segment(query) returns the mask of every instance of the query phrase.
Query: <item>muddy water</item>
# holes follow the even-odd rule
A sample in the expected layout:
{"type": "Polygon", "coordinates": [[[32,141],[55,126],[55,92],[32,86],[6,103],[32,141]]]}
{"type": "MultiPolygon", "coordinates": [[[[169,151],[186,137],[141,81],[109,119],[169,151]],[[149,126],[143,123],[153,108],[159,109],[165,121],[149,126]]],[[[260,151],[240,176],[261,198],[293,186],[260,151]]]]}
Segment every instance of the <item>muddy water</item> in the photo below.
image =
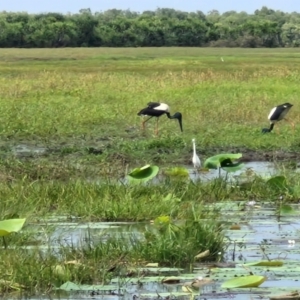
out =
{"type": "MultiPolygon", "coordinates": [[[[225,262],[237,263],[236,268],[208,272],[206,267],[200,266],[191,274],[187,274],[183,271],[183,281],[188,281],[192,278],[197,277],[211,278],[214,282],[201,288],[201,299],[226,299],[231,298],[243,300],[254,299],[261,299],[260,297],[272,293],[284,293],[300,288],[300,205],[292,205],[294,213],[278,217],[273,204],[269,203],[255,203],[251,202],[237,203],[217,203],[222,213],[220,218],[226,226],[225,234],[228,247],[223,255],[225,262]],[[223,282],[238,275],[249,275],[248,270],[238,265],[268,259],[273,260],[280,260],[284,262],[284,267],[247,267],[256,275],[261,275],[269,277],[259,288],[226,291],[220,287],[223,282]],[[240,224],[240,230],[229,230],[231,224],[240,224]],[[241,211],[241,204],[245,205],[245,210],[241,211]]],[[[82,246],[87,242],[91,243],[100,241],[105,242],[106,238],[113,235],[125,238],[134,234],[141,237],[145,228],[152,228],[150,223],[81,223],[75,220],[71,223],[63,222],[63,216],[61,220],[48,220],[47,226],[52,223],[55,229],[48,239],[48,246],[55,248],[63,245],[82,246]]],[[[133,299],[134,294],[140,298],[157,299],[157,292],[164,298],[173,293],[177,293],[177,298],[189,299],[189,296],[180,296],[182,285],[170,285],[162,284],[156,281],[137,284],[137,278],[127,278],[122,280],[121,288],[123,296],[109,295],[99,295],[94,299],[133,299]]],[[[117,278],[110,284],[120,284],[117,278]]],[[[89,296],[83,294],[81,298],[76,299],[84,299],[89,296]]],[[[179,275],[176,271],[173,275],[179,275]]],[[[75,299],[71,295],[69,299],[75,299]]],[[[45,225],[41,224],[41,228],[45,225]]],[[[163,272],[160,276],[164,276],[163,272]]]]}
{"type": "Polygon", "coordinates": [[[48,149],[44,147],[40,146],[23,144],[18,144],[20,145],[13,146],[11,149],[12,152],[15,156],[20,157],[26,157],[34,155],[42,155],[46,153],[48,149]]]}
{"type": "MultiPolygon", "coordinates": [[[[192,166],[183,166],[188,170],[189,174],[189,178],[194,182],[198,180],[204,181],[209,181],[219,177],[225,178],[227,175],[227,179],[233,181],[238,178],[248,178],[256,174],[257,175],[263,177],[269,177],[276,174],[277,172],[275,165],[273,163],[264,161],[255,161],[251,162],[244,163],[244,167],[240,170],[232,173],[228,173],[222,169],[219,176],[219,170],[211,169],[208,171],[197,171],[190,167],[192,166]]],[[[164,175],[160,175],[147,182],[153,184],[159,184],[166,178],[164,175]]],[[[120,180],[124,185],[129,183],[126,177],[120,180]]],[[[96,180],[99,182],[101,180],[96,180]]]]}
{"type": "MultiPolygon", "coordinates": [[[[225,262],[232,262],[236,264],[236,268],[208,272],[207,268],[203,266],[194,269],[193,273],[182,272],[183,277],[182,281],[191,281],[191,278],[201,277],[213,279],[213,283],[203,286],[200,291],[201,295],[198,299],[258,299],[271,293],[285,293],[300,288],[300,209],[299,205],[294,205],[294,213],[277,218],[275,207],[270,203],[243,203],[245,210],[241,211],[241,204],[229,202],[216,204],[221,208],[222,213],[220,218],[226,225],[225,235],[229,246],[222,255],[225,262]],[[247,267],[256,275],[263,275],[269,277],[259,288],[228,291],[220,288],[223,282],[238,275],[249,275],[248,271],[238,265],[267,259],[278,259],[284,261],[284,267],[269,268],[265,267],[247,267]],[[240,224],[240,230],[229,230],[231,224],[240,224]]],[[[119,222],[83,223],[75,217],[71,223],[69,217],[62,216],[58,218],[49,218],[34,228],[40,233],[41,249],[57,249],[61,247],[79,247],[89,244],[95,244],[106,241],[109,236],[129,237],[133,234],[142,239],[144,230],[153,227],[148,223],[125,223],[119,222]],[[53,231],[47,232],[51,226],[53,231]]],[[[189,295],[182,295],[182,285],[168,285],[159,283],[159,279],[137,285],[136,278],[127,278],[120,281],[116,279],[110,284],[117,284],[121,291],[115,290],[116,294],[102,293],[91,296],[91,292],[71,294],[69,296],[57,297],[57,295],[36,297],[31,299],[133,299],[134,295],[140,299],[157,299],[159,294],[163,299],[175,293],[174,298],[190,299],[189,295]],[[122,295],[115,295],[121,292],[122,295]]],[[[230,179],[234,180],[237,176],[250,176],[254,174],[266,177],[276,174],[276,168],[271,162],[245,162],[245,167],[240,171],[230,174],[230,179]]],[[[208,181],[219,176],[219,170],[195,173],[193,169],[189,168],[190,178],[194,181],[199,180],[208,181]]],[[[39,148],[37,154],[43,154],[47,149],[39,148]]],[[[24,153],[32,153],[27,147],[23,148],[24,153]]],[[[22,152],[22,147],[17,147],[16,154],[22,152]]],[[[222,171],[220,176],[226,176],[226,172],[222,171]]],[[[167,276],[162,272],[159,276],[167,276]]],[[[160,183],[159,179],[153,183],[160,183]]],[[[177,271],[172,275],[178,275],[177,271]]]]}
{"type": "MultiPolygon", "coordinates": [[[[273,163],[269,162],[261,161],[252,161],[254,162],[249,162],[245,163],[245,167],[240,170],[233,173],[229,173],[230,178],[234,179],[244,174],[247,176],[251,176],[255,174],[259,176],[266,177],[276,174],[276,169],[273,163]],[[245,174],[250,174],[248,175],[245,174]]],[[[219,170],[215,170],[213,169],[208,172],[196,172],[190,168],[188,168],[189,170],[190,178],[194,181],[199,180],[208,181],[213,179],[219,177],[219,170]]],[[[227,173],[227,172],[223,170],[221,170],[221,174],[220,172],[221,177],[225,177],[227,173]]]]}

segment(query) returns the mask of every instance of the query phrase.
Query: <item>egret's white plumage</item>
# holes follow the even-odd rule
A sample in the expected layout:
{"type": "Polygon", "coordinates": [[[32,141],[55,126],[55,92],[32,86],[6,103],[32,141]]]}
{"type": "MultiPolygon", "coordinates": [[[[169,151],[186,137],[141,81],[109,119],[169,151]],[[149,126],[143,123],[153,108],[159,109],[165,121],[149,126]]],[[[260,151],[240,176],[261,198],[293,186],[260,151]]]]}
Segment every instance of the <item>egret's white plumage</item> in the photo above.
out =
{"type": "Polygon", "coordinates": [[[193,145],[193,154],[192,161],[195,169],[197,169],[201,167],[201,163],[200,159],[196,153],[196,149],[195,140],[193,137],[192,141],[193,145]]]}

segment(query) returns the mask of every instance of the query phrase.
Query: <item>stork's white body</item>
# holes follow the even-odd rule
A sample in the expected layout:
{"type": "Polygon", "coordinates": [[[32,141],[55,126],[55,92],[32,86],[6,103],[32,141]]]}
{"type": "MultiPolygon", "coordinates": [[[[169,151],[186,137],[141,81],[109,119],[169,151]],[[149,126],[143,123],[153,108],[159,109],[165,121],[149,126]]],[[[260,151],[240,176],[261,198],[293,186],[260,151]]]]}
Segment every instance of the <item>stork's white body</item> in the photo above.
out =
{"type": "Polygon", "coordinates": [[[193,153],[192,162],[194,166],[195,169],[197,169],[201,167],[201,163],[200,159],[197,155],[196,152],[195,139],[192,139],[193,147],[193,153]]]}
{"type": "Polygon", "coordinates": [[[285,105],[281,105],[279,106],[273,107],[270,112],[268,116],[269,121],[272,123],[276,123],[284,119],[287,114],[289,111],[291,107],[292,106],[285,105]]]}
{"type": "Polygon", "coordinates": [[[170,112],[170,107],[166,104],[164,103],[160,103],[160,105],[156,107],[152,108],[156,110],[170,112]]]}
{"type": "MultiPolygon", "coordinates": [[[[285,118],[289,111],[293,105],[287,102],[272,108],[268,116],[268,120],[270,121],[270,128],[263,128],[262,131],[264,133],[271,132],[273,129],[275,124],[280,121],[284,119],[284,120],[289,121],[285,118]]],[[[292,127],[294,131],[294,123],[292,122],[290,122],[292,126],[292,127]]]]}

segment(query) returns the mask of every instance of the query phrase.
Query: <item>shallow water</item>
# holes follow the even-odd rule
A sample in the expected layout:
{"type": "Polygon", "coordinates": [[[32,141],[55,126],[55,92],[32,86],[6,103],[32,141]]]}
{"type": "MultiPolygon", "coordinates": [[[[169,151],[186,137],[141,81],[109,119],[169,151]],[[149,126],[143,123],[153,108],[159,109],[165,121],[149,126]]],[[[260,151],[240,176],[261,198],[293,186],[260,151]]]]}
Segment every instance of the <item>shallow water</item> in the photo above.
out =
{"type": "Polygon", "coordinates": [[[11,148],[11,150],[14,155],[19,157],[23,157],[35,155],[42,155],[46,153],[47,152],[47,148],[41,146],[34,145],[20,144],[15,146],[11,148]]]}
{"type": "MultiPolygon", "coordinates": [[[[248,178],[255,174],[258,176],[264,177],[266,178],[276,174],[277,172],[276,166],[273,163],[264,161],[255,161],[249,162],[244,163],[244,167],[240,170],[235,172],[229,173],[221,169],[220,172],[220,176],[224,178],[227,176],[227,179],[233,181],[237,178],[243,177],[248,178]]],[[[190,166],[182,166],[187,169],[189,173],[189,177],[194,183],[198,180],[204,181],[209,181],[219,177],[219,170],[211,169],[208,171],[197,171],[190,166]]],[[[160,175],[155,177],[151,180],[147,182],[147,184],[151,183],[152,184],[159,184],[167,177],[163,175],[160,175]]],[[[129,184],[126,177],[119,180],[124,184],[129,184]]],[[[97,180],[97,182],[101,183],[101,180],[97,180]]]]}
{"type": "MultiPolygon", "coordinates": [[[[255,174],[259,176],[266,177],[270,176],[275,175],[277,171],[275,166],[274,164],[270,162],[258,161],[257,162],[253,161],[254,162],[249,162],[245,163],[245,167],[240,170],[233,173],[229,173],[231,178],[235,178],[240,176],[248,172],[249,176],[251,176],[251,174],[255,174]]],[[[212,169],[207,172],[196,172],[192,168],[188,167],[186,168],[190,170],[189,171],[190,177],[193,181],[198,180],[208,181],[219,177],[219,170],[216,170],[212,169]]],[[[227,173],[227,172],[221,169],[221,174],[220,172],[221,177],[225,177],[227,173]]]]}
{"type": "MultiPolygon", "coordinates": [[[[216,204],[222,210],[221,218],[229,229],[231,224],[237,224],[241,226],[240,230],[233,230],[227,229],[225,232],[228,248],[223,255],[226,262],[233,262],[237,264],[241,264],[263,260],[280,260],[284,262],[284,267],[247,267],[256,275],[261,275],[269,277],[259,288],[233,290],[229,291],[219,288],[223,282],[238,275],[249,275],[248,271],[238,265],[234,268],[208,272],[208,269],[202,266],[195,268],[193,274],[186,274],[183,270],[183,281],[188,281],[197,277],[210,278],[215,281],[201,288],[201,299],[259,299],[264,293],[278,292],[282,287],[282,293],[300,288],[300,208],[299,204],[292,205],[294,212],[278,218],[274,206],[270,203],[240,203],[225,202],[216,204]],[[245,205],[245,209],[241,210],[241,205],[245,205]],[[292,239],[293,243],[289,243],[292,239]]],[[[62,216],[60,220],[50,219],[44,224],[40,223],[39,228],[53,224],[55,231],[49,236],[46,247],[56,248],[62,246],[78,246],[83,245],[87,242],[91,243],[100,241],[105,242],[106,236],[119,235],[123,238],[133,233],[141,237],[145,227],[152,227],[150,223],[103,222],[99,223],[82,223],[74,218],[74,222],[66,222],[62,216]]],[[[164,298],[173,293],[177,293],[175,298],[189,299],[189,296],[179,296],[182,291],[182,286],[177,284],[162,284],[156,281],[137,283],[137,278],[114,279],[111,284],[117,285],[121,290],[114,290],[112,294],[108,292],[97,295],[93,295],[93,299],[133,299],[134,295],[140,298],[158,298],[156,292],[164,298]]],[[[90,298],[91,291],[77,293],[60,299],[83,299],[90,298]]],[[[160,276],[167,276],[162,271],[160,276]]],[[[35,299],[47,299],[45,298],[31,298],[35,299]]]]}
{"type": "MultiPolygon", "coordinates": [[[[263,260],[280,260],[284,262],[284,267],[247,267],[256,275],[263,275],[269,278],[258,288],[233,290],[229,291],[220,287],[223,282],[238,275],[249,275],[249,271],[241,267],[222,269],[209,272],[207,268],[203,266],[194,269],[193,273],[180,272],[183,277],[182,282],[189,281],[193,278],[201,277],[213,279],[213,283],[203,286],[200,291],[201,295],[198,299],[259,299],[263,296],[272,293],[280,294],[278,290],[282,289],[282,294],[300,288],[300,268],[300,205],[293,205],[294,210],[292,214],[285,215],[278,218],[273,203],[253,202],[222,202],[214,205],[221,208],[221,219],[227,227],[225,233],[228,247],[223,255],[224,261],[241,264],[263,260]],[[240,224],[240,230],[229,230],[231,224],[240,224]]],[[[46,251],[51,247],[54,251],[62,247],[81,247],[87,244],[91,245],[106,241],[109,236],[116,236],[124,238],[134,235],[142,239],[144,230],[154,226],[147,222],[141,223],[115,222],[83,223],[80,219],[61,216],[40,220],[39,225],[33,225],[33,229],[37,232],[41,243],[40,249],[46,251]]],[[[163,299],[175,293],[171,298],[190,299],[190,296],[182,293],[182,285],[174,284],[162,284],[159,280],[141,281],[147,278],[138,278],[141,282],[137,285],[137,278],[113,279],[111,284],[119,287],[110,292],[95,292],[89,291],[47,296],[34,297],[30,299],[132,299],[137,297],[141,299],[157,299],[159,294],[163,299]]],[[[272,163],[266,162],[248,162],[242,170],[230,174],[229,180],[248,178],[254,175],[269,177],[277,173],[276,167],[272,163]]],[[[220,176],[217,170],[195,173],[192,168],[188,168],[190,177],[194,181],[199,180],[208,181],[220,176]]],[[[168,276],[162,270],[160,276],[168,276]]],[[[226,172],[222,171],[221,176],[226,176],[226,172]]],[[[159,183],[161,179],[156,179],[155,183],[159,183]]],[[[173,275],[179,275],[176,271],[173,275]]]]}

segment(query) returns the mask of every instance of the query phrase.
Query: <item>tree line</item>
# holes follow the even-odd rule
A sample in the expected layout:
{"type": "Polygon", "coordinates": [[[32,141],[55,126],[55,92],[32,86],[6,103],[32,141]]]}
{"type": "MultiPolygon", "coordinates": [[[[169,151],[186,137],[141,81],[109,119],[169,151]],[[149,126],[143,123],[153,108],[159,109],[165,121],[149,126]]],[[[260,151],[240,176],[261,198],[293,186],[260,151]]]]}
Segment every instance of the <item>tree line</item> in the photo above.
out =
{"type": "Polygon", "coordinates": [[[229,11],[221,14],[216,10],[209,11],[206,15],[201,11],[191,12],[185,12],[167,8],[160,8],[154,11],[145,11],[141,13],[124,10],[113,9],[102,12],[93,12],[89,9],[81,9],[77,14],[44,13],[40,14],[30,14],[22,12],[14,13],[4,11],[0,13],[0,47],[24,47],[28,48],[59,47],[150,47],[173,46],[200,47],[204,46],[223,47],[300,47],[300,13],[295,12],[287,13],[277,10],[273,10],[264,6],[251,14],[244,12],[229,11]]]}

